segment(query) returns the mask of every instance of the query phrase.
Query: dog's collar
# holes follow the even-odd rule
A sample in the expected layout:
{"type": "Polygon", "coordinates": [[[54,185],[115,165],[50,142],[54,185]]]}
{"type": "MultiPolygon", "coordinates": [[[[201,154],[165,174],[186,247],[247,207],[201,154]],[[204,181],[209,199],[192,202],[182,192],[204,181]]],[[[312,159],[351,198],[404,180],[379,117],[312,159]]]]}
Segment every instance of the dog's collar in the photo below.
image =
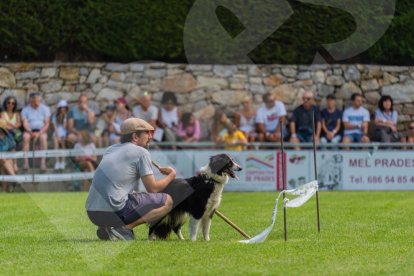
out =
{"type": "Polygon", "coordinates": [[[229,176],[225,175],[221,176],[213,173],[211,172],[211,168],[207,165],[200,168],[200,174],[205,176],[213,180],[218,183],[223,184],[227,183],[229,176]]]}

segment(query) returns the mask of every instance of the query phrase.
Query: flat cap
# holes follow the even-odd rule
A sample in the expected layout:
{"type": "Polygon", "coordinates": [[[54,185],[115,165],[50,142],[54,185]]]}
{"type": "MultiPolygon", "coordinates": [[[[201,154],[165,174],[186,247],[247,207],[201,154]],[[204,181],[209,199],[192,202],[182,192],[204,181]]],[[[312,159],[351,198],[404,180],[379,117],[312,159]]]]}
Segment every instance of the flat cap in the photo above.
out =
{"type": "Polygon", "coordinates": [[[121,135],[123,135],[135,132],[139,130],[148,131],[154,131],[154,127],[144,120],[138,118],[133,117],[126,119],[121,125],[120,129],[121,135]]]}

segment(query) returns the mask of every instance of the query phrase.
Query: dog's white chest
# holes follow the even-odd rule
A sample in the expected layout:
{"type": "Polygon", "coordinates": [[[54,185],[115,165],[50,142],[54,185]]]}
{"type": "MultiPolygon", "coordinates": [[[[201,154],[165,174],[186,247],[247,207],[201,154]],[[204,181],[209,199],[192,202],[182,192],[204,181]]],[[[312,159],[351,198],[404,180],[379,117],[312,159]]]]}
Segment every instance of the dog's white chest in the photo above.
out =
{"type": "Polygon", "coordinates": [[[221,196],[223,191],[224,185],[216,185],[207,203],[205,215],[211,215],[211,212],[219,207],[221,200],[221,196]]]}

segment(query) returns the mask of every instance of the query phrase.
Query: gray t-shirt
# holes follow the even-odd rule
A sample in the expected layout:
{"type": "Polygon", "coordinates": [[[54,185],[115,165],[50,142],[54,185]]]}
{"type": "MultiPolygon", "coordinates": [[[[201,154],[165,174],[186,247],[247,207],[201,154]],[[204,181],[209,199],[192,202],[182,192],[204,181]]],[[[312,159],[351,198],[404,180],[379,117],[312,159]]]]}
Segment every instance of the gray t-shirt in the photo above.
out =
{"type": "Polygon", "coordinates": [[[142,176],[153,174],[151,163],[150,153],[146,149],[131,143],[123,143],[121,144],[116,144],[108,148],[104,154],[102,159],[94,175],[86,203],[86,209],[89,211],[119,211],[124,207],[129,195],[127,194],[131,193],[134,187],[142,176]]]}

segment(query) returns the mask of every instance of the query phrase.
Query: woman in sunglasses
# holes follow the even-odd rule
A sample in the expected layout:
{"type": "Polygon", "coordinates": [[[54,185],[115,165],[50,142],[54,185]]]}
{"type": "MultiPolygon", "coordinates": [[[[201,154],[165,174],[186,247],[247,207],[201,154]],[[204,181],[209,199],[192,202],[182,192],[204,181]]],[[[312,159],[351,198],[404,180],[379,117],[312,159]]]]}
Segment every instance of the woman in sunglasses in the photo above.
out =
{"type": "MultiPolygon", "coordinates": [[[[21,142],[22,138],[22,134],[21,127],[22,126],[21,121],[20,113],[17,110],[17,101],[15,97],[13,96],[10,96],[6,97],[3,103],[3,110],[1,114],[1,118],[6,122],[6,127],[8,132],[10,132],[13,136],[16,142],[17,143],[21,142]]],[[[17,164],[15,159],[13,159],[13,167],[16,173],[18,169],[17,164]]]]}

